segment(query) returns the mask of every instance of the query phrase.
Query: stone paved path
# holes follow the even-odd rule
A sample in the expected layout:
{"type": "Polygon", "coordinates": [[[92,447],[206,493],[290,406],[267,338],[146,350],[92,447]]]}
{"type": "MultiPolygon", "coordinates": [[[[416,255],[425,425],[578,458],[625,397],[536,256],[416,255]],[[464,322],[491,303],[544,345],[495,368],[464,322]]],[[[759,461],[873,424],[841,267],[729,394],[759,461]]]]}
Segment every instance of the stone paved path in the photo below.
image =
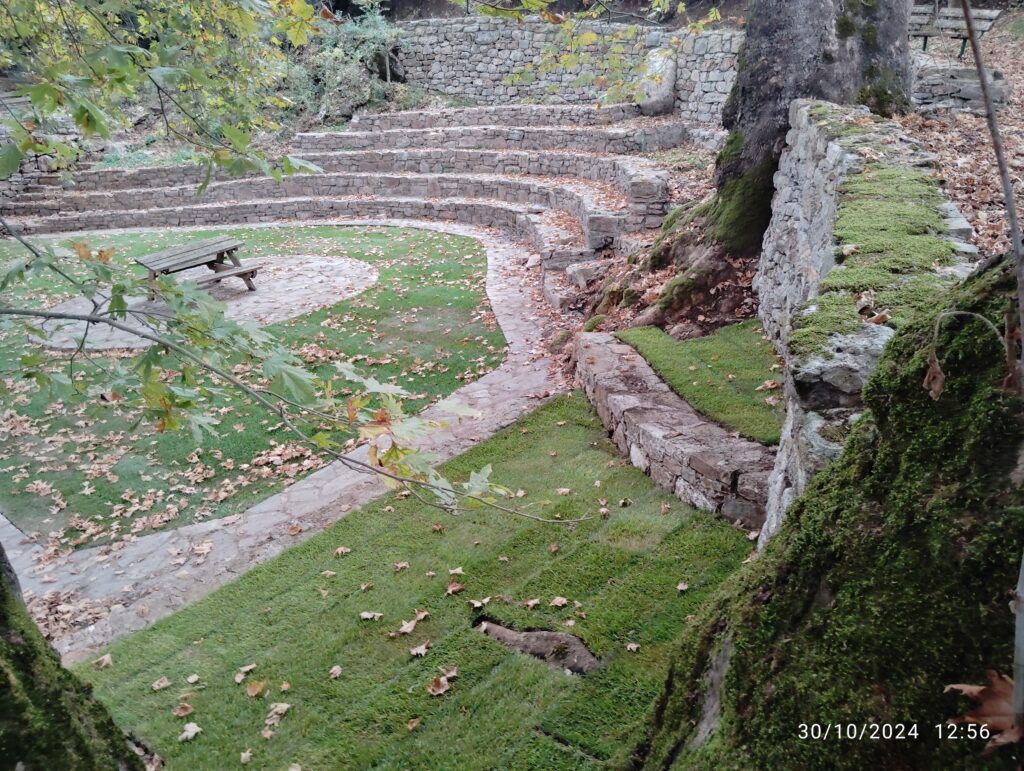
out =
{"type": "MultiPolygon", "coordinates": [[[[254,321],[262,325],[283,321],[353,297],[374,285],[378,279],[378,270],[368,263],[339,255],[286,255],[244,259],[242,263],[251,262],[261,265],[256,280],[257,292],[250,292],[239,278],[231,278],[206,287],[207,293],[226,304],[225,317],[238,321],[254,321]]],[[[95,326],[89,331],[86,349],[91,350],[146,348],[151,343],[127,332],[102,326],[95,326]]],[[[85,329],[84,322],[54,320],[44,323],[43,328],[48,334],[47,345],[53,348],[76,349],[85,329]]],[[[158,319],[167,312],[162,302],[148,300],[144,297],[128,297],[127,302],[130,311],[149,314],[158,319]]],[[[50,310],[68,313],[89,313],[93,306],[86,298],[78,297],[56,305],[50,310]]],[[[186,281],[209,276],[209,271],[204,267],[174,275],[177,280],[186,281]]],[[[130,317],[125,323],[134,325],[130,317]]]]}
{"type": "MultiPolygon", "coordinates": [[[[0,540],[16,571],[27,598],[52,592],[70,592],[78,599],[111,606],[108,614],[96,622],[58,636],[52,641],[67,663],[81,660],[106,643],[149,625],[200,598],[285,549],[322,530],[353,509],[385,492],[376,478],[335,462],[240,514],[143,536],[137,540],[79,550],[63,560],[40,568],[31,557],[36,545],[24,542],[23,534],[0,514],[0,540]],[[295,525],[302,529],[296,536],[288,533],[295,525]],[[201,555],[209,541],[209,554],[201,555]]],[[[339,221],[329,224],[410,226],[477,238],[486,248],[488,260],[487,293],[508,345],[507,357],[499,368],[424,411],[425,418],[448,421],[448,426],[422,438],[415,445],[448,460],[538,406],[546,397],[568,388],[544,349],[542,329],[552,322],[552,311],[544,302],[535,271],[529,271],[519,264],[529,252],[484,230],[461,226],[413,221],[377,221],[339,221]],[[479,418],[454,417],[446,408],[456,403],[482,411],[479,418]]],[[[365,459],[365,449],[357,449],[351,456],[365,459]]]]}

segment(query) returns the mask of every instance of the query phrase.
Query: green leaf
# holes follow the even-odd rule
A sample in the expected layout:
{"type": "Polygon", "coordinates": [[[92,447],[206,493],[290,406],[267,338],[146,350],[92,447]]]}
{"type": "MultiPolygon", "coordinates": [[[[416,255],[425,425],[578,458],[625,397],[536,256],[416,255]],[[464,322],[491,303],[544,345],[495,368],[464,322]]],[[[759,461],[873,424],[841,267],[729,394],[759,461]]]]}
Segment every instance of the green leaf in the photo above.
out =
{"type": "Polygon", "coordinates": [[[305,370],[290,364],[285,364],[271,359],[266,362],[264,369],[265,373],[271,377],[270,390],[275,394],[302,406],[308,406],[316,403],[316,392],[313,376],[305,370]]]}
{"type": "Polygon", "coordinates": [[[229,141],[235,150],[239,152],[245,152],[249,145],[250,137],[247,133],[229,125],[225,125],[221,127],[225,136],[229,141]]]}
{"type": "Polygon", "coordinates": [[[0,147],[0,179],[4,179],[17,172],[20,168],[24,154],[19,147],[11,142],[0,147]]]}

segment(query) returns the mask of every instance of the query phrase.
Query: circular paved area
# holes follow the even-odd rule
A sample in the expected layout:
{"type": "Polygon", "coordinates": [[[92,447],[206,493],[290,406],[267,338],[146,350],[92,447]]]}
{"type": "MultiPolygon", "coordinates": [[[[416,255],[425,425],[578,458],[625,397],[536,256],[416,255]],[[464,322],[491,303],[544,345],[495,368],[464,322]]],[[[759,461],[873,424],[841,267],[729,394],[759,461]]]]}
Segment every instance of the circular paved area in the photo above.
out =
{"type": "MultiPolygon", "coordinates": [[[[249,292],[240,278],[229,278],[218,284],[207,285],[208,294],[226,304],[225,317],[237,321],[254,321],[261,325],[271,324],[299,316],[353,297],[374,285],[378,279],[378,271],[368,263],[343,256],[317,255],[283,255],[249,259],[262,265],[255,280],[257,291],[249,292]]],[[[93,325],[88,334],[86,350],[146,348],[149,342],[130,333],[100,325],[93,325]]],[[[76,349],[87,325],[82,321],[50,321],[43,325],[48,335],[47,346],[60,349],[76,349]]],[[[159,302],[149,301],[144,297],[133,297],[128,300],[129,311],[158,318],[167,314],[166,306],[159,302]]],[[[79,297],[56,306],[50,310],[69,313],[88,313],[93,309],[87,299],[79,297]]],[[[209,275],[207,268],[198,268],[174,275],[179,281],[194,280],[209,275]]],[[[125,324],[134,325],[130,315],[125,324]]]]}

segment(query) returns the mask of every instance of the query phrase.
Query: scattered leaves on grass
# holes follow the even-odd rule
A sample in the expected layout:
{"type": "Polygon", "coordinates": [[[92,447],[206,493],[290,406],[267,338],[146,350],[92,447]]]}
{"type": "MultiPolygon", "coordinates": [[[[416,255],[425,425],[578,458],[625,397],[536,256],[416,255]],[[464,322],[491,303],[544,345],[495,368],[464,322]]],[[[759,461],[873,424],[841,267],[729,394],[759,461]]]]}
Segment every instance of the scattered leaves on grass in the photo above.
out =
{"type": "Polygon", "coordinates": [[[338,679],[342,673],[342,669],[340,665],[334,665],[329,672],[330,679],[338,679]]]}
{"type": "Polygon", "coordinates": [[[430,695],[437,696],[441,695],[448,691],[450,687],[450,683],[446,677],[440,676],[438,677],[434,677],[428,685],[427,690],[430,695]]]}
{"type": "Polygon", "coordinates": [[[416,729],[421,723],[421,718],[413,718],[407,721],[406,727],[410,732],[416,729]]]}
{"type": "Polygon", "coordinates": [[[639,652],[640,648],[639,644],[632,642],[627,643],[625,647],[627,651],[632,653],[639,652]]]}
{"type": "Polygon", "coordinates": [[[449,583],[446,590],[446,596],[456,594],[460,592],[464,589],[464,585],[460,583],[453,579],[449,583]]]}
{"type": "Polygon", "coordinates": [[[92,663],[96,668],[101,669],[108,668],[112,666],[112,656],[108,653],[96,659],[92,663]]]}
{"type": "Polygon", "coordinates": [[[368,611],[364,611],[359,613],[359,619],[367,621],[378,621],[383,617],[383,613],[377,612],[368,611]]]}
{"type": "Polygon", "coordinates": [[[559,547],[558,543],[551,543],[549,546],[549,551],[553,554],[557,553],[559,549],[559,547]]]}
{"type": "Polygon", "coordinates": [[[154,682],[152,684],[152,690],[155,691],[163,690],[171,685],[171,681],[166,677],[162,676],[154,682]]]}
{"type": "Polygon", "coordinates": [[[289,690],[290,690],[290,683],[286,681],[285,681],[280,684],[279,688],[280,692],[285,692],[289,690]]]}
{"type": "Polygon", "coordinates": [[[247,696],[254,698],[260,695],[263,691],[266,685],[265,681],[252,680],[247,683],[245,687],[245,691],[247,696]]]}
{"type": "Polygon", "coordinates": [[[566,488],[557,488],[556,493],[560,496],[567,496],[571,494],[572,490],[570,488],[566,488]]]}
{"type": "Polygon", "coordinates": [[[252,754],[251,750],[247,749],[240,754],[240,764],[248,764],[252,758],[252,754]]]}
{"type": "Polygon", "coordinates": [[[187,684],[194,684],[198,682],[201,677],[197,674],[190,674],[186,679],[187,684]]]}
{"type": "Polygon", "coordinates": [[[351,553],[352,549],[344,546],[338,546],[334,551],[335,556],[341,557],[351,553]]]}
{"type": "Polygon", "coordinates": [[[405,561],[397,562],[393,565],[395,573],[397,573],[410,567],[409,563],[405,561]]]}
{"type": "Polygon", "coordinates": [[[436,533],[445,533],[445,526],[440,523],[433,523],[432,527],[432,531],[436,533]]]}
{"type": "Polygon", "coordinates": [[[508,556],[504,555],[500,555],[498,558],[499,562],[507,563],[511,560],[508,556]]]}
{"type": "Polygon", "coordinates": [[[689,585],[685,582],[680,582],[676,585],[676,589],[680,592],[685,592],[689,589],[689,585]]]}
{"type": "Polygon", "coordinates": [[[178,737],[178,741],[181,742],[189,741],[202,732],[201,726],[193,722],[185,723],[182,733],[178,737]]]}
{"type": "Polygon", "coordinates": [[[325,578],[331,578],[337,575],[335,571],[327,570],[321,571],[321,576],[325,578]]]}
{"type": "Polygon", "coordinates": [[[410,654],[414,657],[423,657],[426,655],[427,651],[431,644],[429,640],[426,640],[425,642],[417,646],[410,648],[410,654]]]}
{"type": "Polygon", "coordinates": [[[460,575],[464,575],[464,571],[462,566],[451,569],[449,569],[448,572],[450,576],[460,575]]]}
{"type": "Polygon", "coordinates": [[[535,608],[540,602],[540,598],[535,598],[531,599],[524,599],[522,603],[523,606],[529,609],[535,608]]]}
{"type": "Polygon", "coordinates": [[[671,510],[671,505],[666,502],[662,502],[660,508],[661,514],[668,514],[671,510]]]}
{"type": "Polygon", "coordinates": [[[481,608],[490,603],[491,597],[487,597],[480,600],[469,600],[469,604],[470,604],[472,608],[477,609],[481,608]]]}
{"type": "Polygon", "coordinates": [[[550,607],[555,607],[560,608],[564,607],[569,603],[566,597],[556,596],[549,604],[550,607]]]}
{"type": "Polygon", "coordinates": [[[194,709],[189,703],[180,703],[172,710],[172,714],[177,717],[184,717],[193,713],[194,709]]]}
{"type": "Polygon", "coordinates": [[[373,587],[373,583],[374,582],[371,581],[360,584],[360,589],[364,592],[373,587]]]}

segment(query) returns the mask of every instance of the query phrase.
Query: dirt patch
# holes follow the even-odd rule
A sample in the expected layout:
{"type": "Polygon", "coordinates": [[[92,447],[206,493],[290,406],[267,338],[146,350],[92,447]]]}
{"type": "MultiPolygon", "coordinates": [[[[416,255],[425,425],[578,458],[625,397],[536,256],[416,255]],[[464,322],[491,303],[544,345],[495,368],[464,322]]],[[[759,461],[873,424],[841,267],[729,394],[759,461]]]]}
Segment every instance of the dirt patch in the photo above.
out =
{"type": "Polygon", "coordinates": [[[485,621],[478,625],[476,629],[508,648],[543,660],[553,667],[577,674],[585,674],[596,668],[600,662],[587,648],[580,639],[570,634],[545,631],[534,631],[520,632],[509,629],[490,621],[485,621]]]}

